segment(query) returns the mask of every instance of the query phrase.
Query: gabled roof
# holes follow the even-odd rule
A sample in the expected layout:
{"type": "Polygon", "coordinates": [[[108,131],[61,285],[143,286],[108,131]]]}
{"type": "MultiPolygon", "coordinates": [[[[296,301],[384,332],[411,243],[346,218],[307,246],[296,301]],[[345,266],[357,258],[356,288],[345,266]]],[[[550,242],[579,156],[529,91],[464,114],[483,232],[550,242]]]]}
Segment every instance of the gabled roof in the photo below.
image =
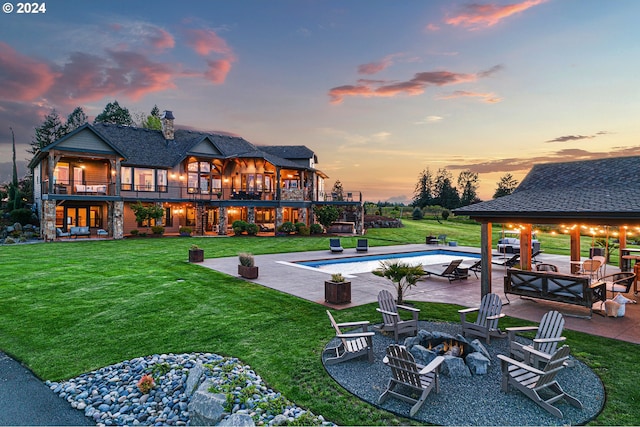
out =
{"type": "Polygon", "coordinates": [[[603,224],[620,224],[632,221],[640,221],[640,156],[634,156],[571,162],[553,163],[535,165],[512,194],[492,200],[467,206],[454,210],[456,215],[467,215],[477,220],[496,221],[528,221],[532,223],[556,223],[572,219],[603,224]]]}
{"type": "MultiPolygon", "coordinates": [[[[212,144],[210,156],[224,159],[237,158],[263,158],[277,166],[298,169],[306,167],[287,158],[283,158],[264,147],[258,147],[240,137],[177,129],[174,134],[174,140],[166,141],[161,131],[134,127],[100,123],[82,126],[92,130],[101,138],[112,146],[124,158],[123,165],[140,166],[162,168],[171,168],[190,155],[199,153],[190,151],[202,146],[201,143],[212,144]]],[[[315,155],[305,146],[295,146],[295,156],[306,154],[308,159],[315,155]]],[[[60,139],[70,138],[72,134],[60,139]]],[[[285,153],[278,149],[274,151],[285,153]]]]}

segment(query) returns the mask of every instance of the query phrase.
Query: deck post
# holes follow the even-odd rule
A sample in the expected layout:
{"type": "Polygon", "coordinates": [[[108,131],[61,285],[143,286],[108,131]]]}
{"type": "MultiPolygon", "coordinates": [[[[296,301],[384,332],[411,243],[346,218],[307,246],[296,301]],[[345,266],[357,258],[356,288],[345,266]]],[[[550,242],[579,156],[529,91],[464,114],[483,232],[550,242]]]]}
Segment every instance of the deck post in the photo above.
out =
{"type": "Polygon", "coordinates": [[[491,282],[492,274],[492,265],[491,261],[492,251],[492,222],[482,222],[481,227],[481,297],[483,297],[492,291],[492,286],[491,282]]]}
{"type": "Polygon", "coordinates": [[[531,224],[524,224],[521,229],[520,236],[520,268],[523,270],[531,270],[532,240],[532,228],[531,224]]]}
{"type": "MultiPolygon", "coordinates": [[[[581,261],[580,246],[580,239],[581,239],[579,226],[574,226],[570,232],[570,261],[581,261]]],[[[575,274],[580,268],[579,264],[573,263],[571,265],[571,273],[575,274]]]]}

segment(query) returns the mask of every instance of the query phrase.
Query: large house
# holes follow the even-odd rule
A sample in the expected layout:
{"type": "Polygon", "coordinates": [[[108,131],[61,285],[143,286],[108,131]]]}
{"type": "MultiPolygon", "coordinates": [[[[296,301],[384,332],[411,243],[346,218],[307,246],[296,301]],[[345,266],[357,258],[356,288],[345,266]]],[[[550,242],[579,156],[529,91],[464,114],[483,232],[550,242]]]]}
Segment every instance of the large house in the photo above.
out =
{"type": "Polygon", "coordinates": [[[259,225],[262,230],[273,230],[286,221],[312,224],[314,205],[333,204],[342,206],[352,213],[356,233],[363,233],[362,201],[360,193],[326,194],[324,184],[325,174],[316,168],[317,156],[306,146],[256,146],[239,137],[211,133],[174,129],[174,115],[166,110],[162,117],[162,131],[107,124],[86,124],[40,150],[30,164],[34,180],[34,201],[40,219],[42,238],[52,240],[72,227],[88,227],[94,236],[98,230],[104,230],[116,240],[139,228],[146,229],[149,224],[139,224],[131,206],[138,203],[161,206],[166,214],[156,225],[164,225],[166,233],[178,233],[181,227],[190,227],[194,234],[227,234],[232,222],[240,219],[259,225]]]}

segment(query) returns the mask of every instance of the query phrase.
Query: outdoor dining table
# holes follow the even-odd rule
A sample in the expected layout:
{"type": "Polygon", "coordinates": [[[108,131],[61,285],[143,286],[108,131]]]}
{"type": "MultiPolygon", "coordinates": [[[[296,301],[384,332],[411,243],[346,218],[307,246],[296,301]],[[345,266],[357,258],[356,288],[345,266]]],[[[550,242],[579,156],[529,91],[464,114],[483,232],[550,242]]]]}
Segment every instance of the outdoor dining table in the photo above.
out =
{"type": "Polygon", "coordinates": [[[631,260],[635,260],[637,265],[640,255],[640,248],[620,248],[620,252],[622,256],[621,271],[631,271],[631,260]],[[635,253],[638,255],[631,255],[635,253]]]}

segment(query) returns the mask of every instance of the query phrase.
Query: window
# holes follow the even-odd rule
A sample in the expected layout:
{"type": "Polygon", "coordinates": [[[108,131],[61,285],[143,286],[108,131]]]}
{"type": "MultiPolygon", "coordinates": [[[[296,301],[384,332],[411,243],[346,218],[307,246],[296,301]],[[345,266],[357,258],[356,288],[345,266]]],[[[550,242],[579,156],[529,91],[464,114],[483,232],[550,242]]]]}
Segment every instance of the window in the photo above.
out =
{"type": "Polygon", "coordinates": [[[125,191],[129,191],[133,189],[132,186],[132,177],[133,171],[131,167],[121,167],[121,189],[125,191]]]}
{"type": "Polygon", "coordinates": [[[65,163],[59,162],[54,170],[54,183],[63,184],[69,184],[69,163],[65,163]]]}
{"type": "Polygon", "coordinates": [[[221,189],[221,182],[219,174],[215,175],[216,179],[212,179],[212,170],[215,171],[215,167],[206,161],[199,161],[193,160],[188,163],[187,167],[188,175],[187,179],[188,191],[190,193],[197,193],[208,194],[212,191],[221,189]]]}
{"type": "Polygon", "coordinates": [[[157,191],[162,192],[167,192],[168,188],[167,182],[167,170],[156,170],[157,180],[157,191]]]}
{"type": "Polygon", "coordinates": [[[134,186],[137,191],[155,191],[155,170],[147,168],[134,168],[134,186]]]}

